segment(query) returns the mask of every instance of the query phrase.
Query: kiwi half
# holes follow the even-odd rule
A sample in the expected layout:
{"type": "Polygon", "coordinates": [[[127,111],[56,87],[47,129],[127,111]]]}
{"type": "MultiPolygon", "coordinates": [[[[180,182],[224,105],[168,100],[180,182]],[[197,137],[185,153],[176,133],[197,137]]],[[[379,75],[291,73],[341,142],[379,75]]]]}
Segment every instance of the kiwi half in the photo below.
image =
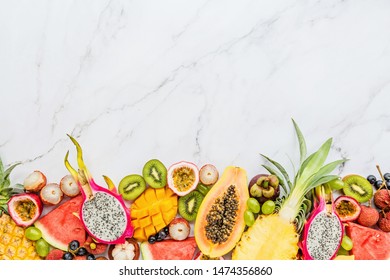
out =
{"type": "Polygon", "coordinates": [[[122,196],[125,200],[135,200],[138,196],[142,194],[146,188],[146,183],[143,177],[139,175],[135,174],[131,175],[129,175],[124,177],[120,182],[118,187],[118,191],[122,196]]]}
{"type": "Polygon", "coordinates": [[[373,194],[373,190],[372,186],[369,181],[365,178],[359,175],[351,174],[353,175],[348,175],[343,178],[343,183],[344,181],[345,185],[342,190],[343,190],[344,194],[353,198],[357,200],[358,202],[363,203],[368,201],[372,198],[373,194]]]}
{"type": "Polygon", "coordinates": [[[155,188],[162,188],[166,186],[167,184],[167,170],[163,163],[160,161],[156,159],[151,159],[153,160],[150,160],[144,165],[142,174],[146,182],[150,187],[155,188]]]}
{"type": "Polygon", "coordinates": [[[197,216],[198,210],[204,197],[200,192],[196,191],[192,191],[186,195],[179,198],[178,203],[178,211],[181,216],[185,219],[190,222],[195,220],[196,216],[197,216]]]}

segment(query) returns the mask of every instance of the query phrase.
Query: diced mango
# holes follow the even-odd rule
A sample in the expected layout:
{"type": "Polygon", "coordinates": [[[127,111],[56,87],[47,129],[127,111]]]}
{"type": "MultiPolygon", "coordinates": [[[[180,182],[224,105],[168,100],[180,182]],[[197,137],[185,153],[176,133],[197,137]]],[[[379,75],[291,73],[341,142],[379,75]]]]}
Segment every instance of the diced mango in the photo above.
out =
{"type": "Polygon", "coordinates": [[[160,230],[169,224],[169,222],[173,220],[177,213],[177,195],[167,187],[156,189],[149,187],[137,198],[131,206],[130,211],[133,227],[134,225],[135,231],[133,237],[139,241],[146,241],[148,237],[155,234],[160,230]]]}

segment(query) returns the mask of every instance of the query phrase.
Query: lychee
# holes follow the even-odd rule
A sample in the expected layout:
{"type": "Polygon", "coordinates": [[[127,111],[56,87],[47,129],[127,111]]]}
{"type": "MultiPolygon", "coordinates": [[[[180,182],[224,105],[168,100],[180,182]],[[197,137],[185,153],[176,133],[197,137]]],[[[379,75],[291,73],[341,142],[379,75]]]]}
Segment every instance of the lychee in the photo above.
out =
{"type": "Polygon", "coordinates": [[[383,189],[376,191],[374,197],[374,202],[377,207],[383,210],[386,210],[390,208],[390,191],[386,189],[383,189]]]}
{"type": "Polygon", "coordinates": [[[378,226],[382,231],[386,232],[390,232],[390,212],[388,212],[386,213],[380,217],[378,222],[378,226]]]}
{"type": "Polygon", "coordinates": [[[190,226],[187,220],[186,220],[182,218],[176,218],[170,223],[169,228],[169,234],[172,239],[180,241],[185,239],[189,236],[190,232],[190,226]]]}
{"type": "Polygon", "coordinates": [[[361,205],[361,211],[359,216],[357,220],[358,223],[363,226],[370,227],[374,226],[378,221],[379,219],[379,212],[375,209],[371,207],[363,205],[361,205]]]}
{"type": "Polygon", "coordinates": [[[43,203],[47,205],[56,205],[60,203],[63,197],[63,193],[60,188],[60,186],[56,183],[50,183],[43,187],[40,192],[40,197],[43,203]]]}
{"type": "Polygon", "coordinates": [[[46,185],[47,181],[46,176],[40,171],[34,171],[25,178],[23,183],[24,187],[25,190],[31,192],[38,192],[46,185]]]}

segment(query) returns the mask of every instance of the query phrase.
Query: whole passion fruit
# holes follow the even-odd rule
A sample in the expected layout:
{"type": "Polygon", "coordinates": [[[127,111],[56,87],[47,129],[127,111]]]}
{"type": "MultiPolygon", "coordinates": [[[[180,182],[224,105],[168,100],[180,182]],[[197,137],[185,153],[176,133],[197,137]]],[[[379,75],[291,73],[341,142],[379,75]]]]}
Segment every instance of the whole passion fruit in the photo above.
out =
{"type": "Polygon", "coordinates": [[[340,196],[334,201],[335,210],[337,214],[342,222],[349,222],[357,220],[361,212],[361,207],[359,203],[353,198],[349,196],[340,196]]]}

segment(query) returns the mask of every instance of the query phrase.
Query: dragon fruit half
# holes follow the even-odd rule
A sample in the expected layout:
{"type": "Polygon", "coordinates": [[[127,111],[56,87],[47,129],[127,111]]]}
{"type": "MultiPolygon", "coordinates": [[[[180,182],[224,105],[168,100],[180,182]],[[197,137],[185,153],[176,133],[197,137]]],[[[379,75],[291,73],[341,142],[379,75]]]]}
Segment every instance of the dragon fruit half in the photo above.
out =
{"type": "Polygon", "coordinates": [[[315,190],[315,194],[314,209],[311,214],[304,227],[303,238],[301,245],[304,259],[307,260],[329,260],[335,257],[339,249],[344,232],[344,226],[335,211],[331,190],[322,186],[318,186],[315,190]]]}

